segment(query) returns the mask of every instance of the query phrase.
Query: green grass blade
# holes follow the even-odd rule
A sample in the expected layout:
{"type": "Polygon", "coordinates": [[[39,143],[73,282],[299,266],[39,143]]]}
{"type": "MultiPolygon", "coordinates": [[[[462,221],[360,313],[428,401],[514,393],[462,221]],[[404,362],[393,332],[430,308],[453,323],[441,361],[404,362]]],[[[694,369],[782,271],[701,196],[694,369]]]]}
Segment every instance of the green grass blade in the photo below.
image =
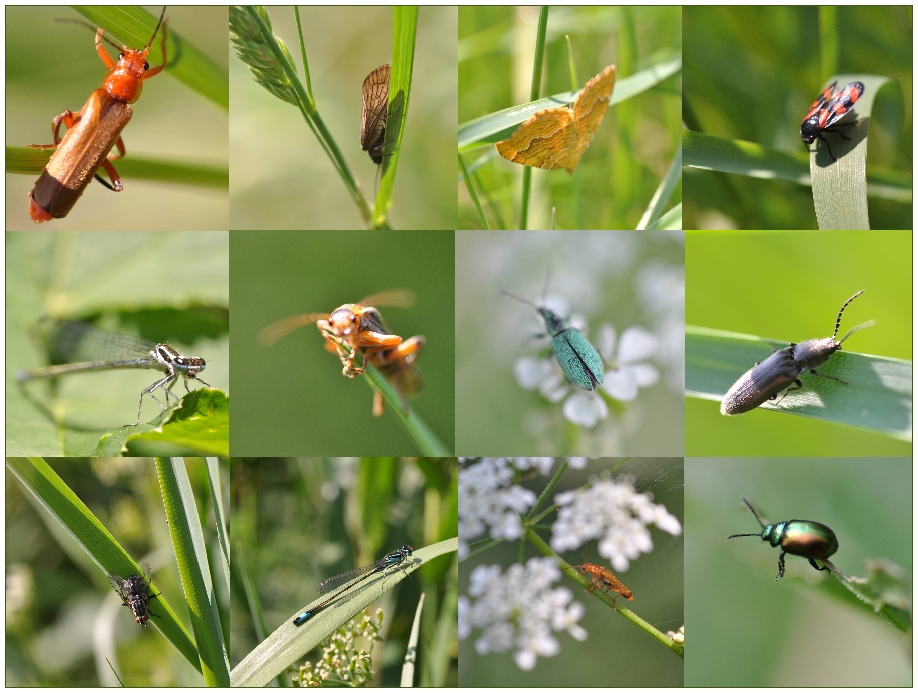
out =
{"type": "Polygon", "coordinates": [[[225,687],[229,685],[229,664],[222,631],[199,512],[183,460],[179,458],[156,458],[156,464],[170,533],[200,656],[200,663],[206,685],[225,687]]]}
{"type": "Polygon", "coordinates": [[[468,167],[461,153],[458,156],[462,174],[462,180],[463,180],[476,208],[482,229],[490,230],[490,226],[480,202],[468,167]]]}
{"type": "Polygon", "coordinates": [[[845,127],[840,130],[850,141],[839,135],[825,135],[838,161],[833,162],[824,143],[817,139],[811,148],[810,163],[815,208],[820,229],[863,230],[869,229],[866,178],[867,129],[876,93],[890,78],[869,75],[841,74],[829,78],[823,88],[836,80],[839,90],[852,81],[864,82],[865,90],[855,107],[858,120],[850,127],[845,127]]]}
{"type": "Polygon", "coordinates": [[[441,688],[446,686],[452,654],[452,647],[457,639],[457,624],[455,615],[458,607],[458,554],[456,554],[450,567],[449,572],[450,577],[448,582],[437,622],[436,622],[426,660],[426,670],[429,674],[427,680],[423,681],[422,685],[441,688]]]}
{"type": "Polygon", "coordinates": [[[407,649],[402,667],[400,683],[400,687],[414,687],[414,679],[417,661],[418,643],[421,627],[421,617],[423,610],[426,595],[422,593],[417,605],[411,629],[407,643],[407,649]]]}
{"type": "Polygon", "coordinates": [[[248,607],[252,625],[259,640],[263,640],[267,635],[268,631],[267,620],[254,583],[246,564],[245,555],[241,542],[236,541],[234,545],[232,567],[237,577],[237,581],[242,583],[245,601],[248,607]]]}
{"type": "Polygon", "coordinates": [[[664,214],[654,223],[647,227],[647,230],[669,229],[674,230],[683,229],[682,206],[681,201],[678,205],[664,214]]]}
{"type": "MultiPolygon", "coordinates": [[[[768,180],[785,180],[808,186],[811,182],[806,166],[806,159],[803,152],[798,156],[766,148],[756,143],[715,137],[685,129],[682,134],[684,165],[688,167],[731,173],[768,180]]],[[[909,174],[886,168],[872,168],[867,184],[867,190],[871,196],[907,203],[912,201],[912,178],[909,174]]]]}
{"type": "MultiPolygon", "coordinates": [[[[180,35],[169,29],[167,40],[168,63],[165,71],[196,92],[217,104],[225,110],[229,110],[229,94],[228,73],[213,62],[180,35]]],[[[136,49],[142,48],[150,40],[159,18],[137,6],[80,6],[75,8],[94,26],[101,27],[123,45],[136,49]]],[[[152,66],[161,64],[161,34],[158,34],[150,48],[148,63],[152,66]]]]}
{"type": "MultiPolygon", "coordinates": [[[[137,563],[120,545],[96,517],[42,458],[17,458],[9,457],[6,466],[34,496],[48,512],[84,550],[105,575],[112,574],[123,576],[143,573],[137,563]]],[[[166,594],[157,598],[157,613],[159,617],[149,621],[197,670],[201,670],[198,652],[188,633],[168,603],[166,594]]]]}
{"type": "MultiPolygon", "coordinates": [[[[667,173],[661,181],[643,216],[636,227],[639,230],[647,228],[659,220],[666,205],[681,181],[682,153],[680,148],[677,152],[667,173]]],[[[681,225],[674,228],[682,228],[681,225]]]]}
{"type": "MultiPolygon", "coordinates": [[[[437,556],[458,550],[458,539],[454,538],[414,551],[409,563],[383,574],[374,575],[316,614],[299,627],[293,625],[292,621],[295,615],[303,611],[307,606],[291,614],[278,629],[262,642],[232,670],[231,685],[235,687],[264,686],[324,640],[341,625],[375,601],[426,562],[437,556]]],[[[316,600],[316,604],[325,599],[324,595],[316,600]]]]}
{"type": "MultiPolygon", "coordinates": [[[[823,420],[881,433],[900,440],[910,441],[912,437],[912,412],[911,399],[912,363],[904,360],[840,351],[831,356],[828,362],[819,368],[819,372],[840,378],[851,385],[805,373],[800,376],[804,389],[789,394],[779,406],[767,401],[761,408],[793,415],[823,420]]],[[[692,326],[687,326],[685,339],[686,367],[686,396],[719,401],[736,380],[756,363],[764,360],[775,350],[786,347],[788,342],[692,326]]]]}
{"type": "Polygon", "coordinates": [[[373,213],[373,228],[382,228],[386,226],[388,212],[391,207],[395,176],[407,119],[413,71],[418,15],[418,6],[395,6],[393,10],[393,50],[391,66],[389,90],[389,101],[385,134],[387,141],[393,141],[383,160],[382,178],[373,213]]]}
{"type": "MultiPolygon", "coordinates": [[[[133,156],[119,161],[117,169],[122,179],[150,180],[182,185],[219,189],[228,189],[229,179],[228,167],[191,163],[149,157],[133,156]]],[[[42,150],[34,148],[6,145],[6,172],[11,173],[33,175],[39,175],[52,155],[53,150],[42,150]]]]}
{"type": "Polygon", "coordinates": [[[223,486],[220,482],[220,467],[219,460],[215,457],[208,457],[205,461],[207,466],[208,480],[208,485],[211,495],[211,502],[214,510],[217,535],[219,541],[223,571],[223,576],[228,594],[230,590],[230,555],[227,532],[227,518],[223,504],[223,495],[221,491],[223,486]]]}

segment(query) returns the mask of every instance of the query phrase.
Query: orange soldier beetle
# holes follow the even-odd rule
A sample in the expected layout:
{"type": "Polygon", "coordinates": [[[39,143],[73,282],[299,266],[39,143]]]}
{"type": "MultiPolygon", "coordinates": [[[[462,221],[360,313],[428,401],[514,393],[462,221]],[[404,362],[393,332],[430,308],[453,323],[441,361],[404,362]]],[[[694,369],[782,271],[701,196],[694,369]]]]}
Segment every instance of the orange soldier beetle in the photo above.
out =
{"type": "Polygon", "coordinates": [[[569,566],[578,570],[582,575],[589,574],[592,576],[591,583],[585,590],[585,592],[592,593],[598,586],[602,592],[604,587],[606,593],[613,590],[617,592],[616,596],[613,599],[613,609],[617,611],[615,603],[618,597],[623,597],[629,601],[634,601],[633,593],[607,568],[587,562],[589,543],[587,541],[584,564],[579,566],[569,566]]]}
{"type": "Polygon", "coordinates": [[[103,29],[98,28],[95,40],[96,52],[109,70],[101,88],[94,90],[83,108],[77,114],[67,110],[52,120],[53,144],[28,146],[45,149],[57,147],[30,194],[29,213],[34,222],[39,223],[65,217],[73,207],[93,177],[115,192],[120,192],[124,186],[111,161],[125,156],[125,147],[120,134],[132,116],[131,104],[139,99],[142,89],[142,82],[160,73],[166,65],[166,30],[163,26],[162,44],[163,64],[150,70],[147,60],[150,48],[163,22],[165,6],[149,42],[142,50],[134,50],[123,47],[116,63],[101,42],[103,29]],[[111,180],[111,186],[98,174],[99,167],[104,167],[111,180]],[[117,156],[108,156],[115,145],[119,152],[117,156]],[[61,139],[60,130],[62,123],[68,130],[61,139]]]}
{"type": "MultiPolygon", "coordinates": [[[[365,373],[368,364],[376,367],[400,394],[406,414],[408,410],[406,395],[416,393],[421,387],[420,375],[414,362],[425,344],[426,338],[420,335],[406,339],[390,333],[377,308],[372,305],[383,306],[408,307],[413,301],[413,294],[406,290],[390,290],[371,295],[354,304],[344,304],[331,313],[309,313],[293,316],[274,323],[261,331],[260,339],[265,346],[273,344],[282,337],[301,327],[315,323],[326,342],[326,350],[337,354],[343,366],[342,374],[350,378],[365,373]],[[362,354],[362,365],[354,366],[357,354],[362,354]]],[[[381,416],[384,411],[382,394],[377,389],[374,393],[373,416],[381,416]]]]}

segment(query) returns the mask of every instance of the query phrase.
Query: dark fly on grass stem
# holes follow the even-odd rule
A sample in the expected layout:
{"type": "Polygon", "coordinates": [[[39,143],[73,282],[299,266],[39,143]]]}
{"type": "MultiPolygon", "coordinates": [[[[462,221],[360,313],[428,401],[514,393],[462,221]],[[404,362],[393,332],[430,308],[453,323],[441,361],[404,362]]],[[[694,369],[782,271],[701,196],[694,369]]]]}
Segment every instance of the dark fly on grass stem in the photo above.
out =
{"type": "Polygon", "coordinates": [[[141,564],[142,575],[132,574],[125,578],[112,574],[108,575],[109,582],[117,594],[121,597],[124,606],[128,607],[135,616],[135,622],[139,623],[141,627],[145,627],[150,615],[158,617],[160,616],[149,610],[149,601],[161,595],[154,594],[150,584],[150,566],[146,563],[141,564]]]}

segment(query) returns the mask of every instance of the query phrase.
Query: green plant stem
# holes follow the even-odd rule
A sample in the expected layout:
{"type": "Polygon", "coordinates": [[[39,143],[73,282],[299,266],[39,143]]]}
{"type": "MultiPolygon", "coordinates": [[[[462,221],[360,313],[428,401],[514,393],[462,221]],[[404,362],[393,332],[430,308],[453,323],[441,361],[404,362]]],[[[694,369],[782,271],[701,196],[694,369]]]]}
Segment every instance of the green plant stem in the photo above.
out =
{"type": "MultiPolygon", "coordinates": [[[[643,620],[628,608],[614,605],[613,598],[600,590],[595,590],[590,594],[611,608],[615,608],[615,612],[684,659],[684,645],[676,642],[650,624],[643,620]]],[[[526,532],[526,537],[543,555],[553,558],[558,561],[562,569],[567,575],[586,588],[592,583],[583,575],[564,561],[535,531],[530,528],[526,532]]]]}
{"type": "Polygon", "coordinates": [[[298,107],[322,146],[355,202],[367,227],[372,224],[372,211],[342,153],[319,115],[317,108],[307,93],[286,53],[281,49],[271,29],[262,18],[255,7],[248,6],[241,9],[248,14],[249,20],[258,27],[263,43],[270,48],[294,91],[298,107]]]}
{"type": "Polygon", "coordinates": [[[476,208],[483,229],[491,230],[486,216],[484,212],[477,194],[467,166],[461,153],[459,153],[458,157],[463,176],[463,180],[476,208]]]}
{"type": "Polygon", "coordinates": [[[382,374],[374,366],[368,366],[365,374],[372,388],[380,391],[385,399],[389,409],[403,425],[406,431],[419,447],[424,455],[439,457],[451,456],[452,452],[439,439],[413,409],[409,405],[407,413],[398,394],[382,374]]]}
{"type": "MultiPolygon", "coordinates": [[[[538,100],[541,82],[543,61],[545,49],[545,43],[549,6],[541,6],[540,11],[535,50],[533,61],[533,68],[530,95],[530,101],[538,100]]],[[[528,219],[528,210],[531,187],[532,167],[524,166],[520,219],[519,229],[523,230],[527,229],[528,219]]]]}

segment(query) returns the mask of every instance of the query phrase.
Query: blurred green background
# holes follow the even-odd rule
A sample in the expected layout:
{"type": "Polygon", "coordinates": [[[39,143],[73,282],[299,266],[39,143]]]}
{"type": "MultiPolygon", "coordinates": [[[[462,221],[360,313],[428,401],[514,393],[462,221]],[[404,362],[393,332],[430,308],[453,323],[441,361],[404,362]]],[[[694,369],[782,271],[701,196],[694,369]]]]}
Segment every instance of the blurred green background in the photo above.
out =
{"type": "MultiPolygon", "coordinates": [[[[231,525],[233,556],[231,667],[235,667],[265,636],[262,626],[269,632],[280,626],[317,598],[316,586],[324,579],[370,563],[406,544],[417,549],[457,536],[456,458],[422,458],[412,461],[389,458],[342,459],[257,459],[233,459],[231,525]],[[252,622],[252,605],[246,602],[245,575],[256,592],[264,624],[252,622]]],[[[456,580],[455,555],[444,555],[427,563],[387,593],[377,606],[384,609],[384,646],[375,649],[373,665],[378,685],[398,686],[409,633],[421,593],[425,596],[414,686],[456,686],[457,673],[455,656],[456,580]]]]}
{"type": "MultiPolygon", "coordinates": [[[[64,109],[80,110],[94,89],[100,88],[107,69],[95,51],[93,32],[84,26],[54,21],[61,18],[83,20],[82,15],[67,7],[11,7],[6,7],[6,143],[18,146],[53,143],[51,123],[64,109]]],[[[228,112],[171,77],[166,71],[146,82],[140,99],[132,106],[134,115],[122,134],[127,154],[187,163],[227,167],[228,154],[228,112]]],[[[173,229],[218,230],[228,228],[229,211],[227,190],[143,181],[125,177],[124,190],[116,194],[93,180],[68,216],[48,223],[55,230],[160,230],[173,229]]],[[[168,7],[168,26],[225,71],[228,60],[227,7],[168,7]]],[[[28,195],[39,175],[6,175],[6,230],[32,230],[38,228],[28,215],[28,195]]],[[[162,6],[147,10],[158,18],[162,6]]],[[[105,43],[110,55],[118,51],[105,43]]]]}
{"type": "Polygon", "coordinates": [[[828,525],[838,537],[839,550],[831,559],[838,569],[849,576],[865,576],[864,560],[886,558],[902,567],[910,584],[912,565],[912,459],[783,459],[686,459],[686,559],[685,570],[686,612],[692,656],[686,658],[685,685],[696,687],[909,687],[912,680],[911,639],[859,602],[828,573],[815,571],[803,557],[786,556],[786,576],[777,581],[779,551],[755,536],[725,540],[728,535],[762,530],[738,496],[744,495],[767,523],[806,518],[828,525]]]}
{"type": "MultiPolygon", "coordinates": [[[[28,490],[7,469],[5,503],[6,637],[6,686],[98,687],[119,685],[104,658],[109,659],[126,687],[204,686],[201,674],[160,634],[155,625],[141,629],[108,582],[106,575],[28,490]]],[[[193,633],[172,546],[153,459],[148,458],[71,458],[45,460],[133,558],[151,564],[154,582],[189,632],[193,633]]],[[[211,515],[202,519],[216,599],[225,638],[229,630],[229,602],[213,520],[210,492],[203,460],[188,459],[185,464],[200,511],[211,515]]],[[[227,468],[222,468],[223,480],[228,482],[227,468]]],[[[228,483],[222,503],[228,503],[228,483]]],[[[156,600],[151,601],[151,611],[156,612],[156,600]]]]}
{"type": "Polygon", "coordinates": [[[462,454],[682,454],[684,449],[684,361],[683,314],[684,280],[682,232],[618,232],[502,231],[498,232],[457,232],[456,273],[457,396],[456,411],[457,450],[462,454]],[[656,385],[642,390],[634,401],[621,403],[608,400],[609,416],[591,429],[575,426],[562,416],[562,403],[550,403],[534,391],[522,390],[514,375],[514,361],[523,356],[541,356],[550,352],[532,337],[545,332],[544,323],[534,309],[499,293],[502,289],[537,303],[541,299],[548,269],[552,272],[549,293],[566,298],[572,311],[588,319],[587,338],[594,341],[602,323],[612,323],[619,337],[632,324],[646,328],[660,340],[659,352],[651,361],[662,376],[656,385]]]}
{"type": "MultiPolygon", "coordinates": [[[[30,337],[30,330],[42,315],[75,320],[104,319],[97,324],[114,332],[140,336],[157,343],[168,342],[185,355],[204,357],[207,366],[201,377],[215,388],[229,393],[229,232],[135,232],[59,233],[52,230],[6,233],[6,453],[14,455],[89,454],[102,434],[134,421],[139,393],[159,376],[157,371],[125,369],[75,374],[57,379],[60,385],[51,398],[49,379],[35,380],[22,388],[16,379],[18,369],[48,366],[45,351],[30,337]],[[55,410],[69,425],[58,429],[32,398],[55,410]]],[[[160,414],[160,407],[146,397],[140,419],[145,422],[160,414]]],[[[181,382],[173,388],[180,397],[186,393],[181,382]]]]}
{"type": "MultiPolygon", "coordinates": [[[[717,137],[750,141],[802,158],[805,154],[799,132],[800,123],[830,76],[841,73],[863,73],[889,76],[899,84],[881,90],[871,116],[868,151],[868,176],[880,175],[899,180],[912,180],[913,107],[912,46],[913,7],[869,6],[860,5],[834,8],[770,6],[685,7],[683,12],[685,43],[685,121],[687,128],[717,137]],[[836,20],[835,26],[820,24],[820,8],[836,20]]],[[[684,168],[686,196],[684,226],[693,229],[745,228],[817,228],[811,187],[786,181],[762,179],[684,168]]],[[[870,196],[870,224],[873,229],[912,229],[912,205],[870,196]]]]}
{"type": "MultiPolygon", "coordinates": [[[[231,135],[231,227],[237,229],[348,229],[364,227],[358,209],[331,162],[297,108],[274,97],[255,82],[248,67],[233,55],[230,68],[232,122],[231,135]]],[[[456,165],[452,152],[456,136],[456,7],[423,7],[419,13],[411,94],[389,221],[395,228],[454,229],[457,220],[454,187],[456,165]]],[[[305,7],[300,12],[313,93],[320,114],[372,205],[378,168],[360,146],[362,84],[367,75],[381,65],[392,62],[392,7],[305,7]]],[[[293,10],[289,7],[269,8],[274,32],[285,41],[303,80],[301,53],[293,10]]]]}
{"type": "MultiPolygon", "coordinates": [[[[553,587],[571,591],[574,601],[585,605],[585,615],[577,623],[590,633],[585,641],[578,641],[562,630],[552,634],[560,644],[560,652],[552,657],[539,657],[533,671],[521,671],[514,662],[512,650],[481,655],[474,648],[481,631],[476,629],[460,645],[460,685],[464,687],[558,688],[631,687],[682,687],[684,662],[678,655],[638,629],[597,599],[586,594],[577,582],[563,574],[553,587]]],[[[683,557],[684,535],[673,536],[651,526],[654,550],[634,560],[626,573],[615,573],[634,594],[634,602],[617,601],[662,632],[677,631],[684,623],[683,557]]],[[[654,503],[661,504],[682,523],[683,517],[683,459],[629,459],[614,476],[633,475],[637,492],[651,492],[654,503]]],[[[507,541],[460,563],[460,594],[468,594],[470,574],[476,566],[500,564],[503,575],[511,565],[542,555],[526,543],[507,541]]],[[[580,488],[612,465],[610,459],[595,459],[583,471],[569,468],[548,498],[548,503],[553,503],[555,494],[580,488]]],[[[538,495],[544,491],[547,478],[531,476],[521,484],[538,495]]],[[[584,548],[580,547],[561,556],[571,565],[583,564],[584,548]]],[[[609,567],[609,560],[597,555],[597,541],[592,540],[588,562],[609,567]]],[[[548,542],[551,534],[547,529],[539,534],[548,542]]]]}
{"type": "MultiPolygon", "coordinates": [[[[841,333],[860,323],[875,318],[877,326],[858,332],[843,346],[846,350],[910,360],[912,351],[912,240],[910,231],[859,232],[855,231],[741,232],[733,233],[687,231],[686,266],[687,281],[686,324],[793,342],[831,335],[840,305],[858,290],[866,290],[844,313],[841,333]]],[[[686,455],[879,455],[910,456],[913,445],[875,433],[761,409],[733,417],[721,416],[718,403],[688,397],[686,401],[686,455]]],[[[812,376],[804,373],[801,380],[805,387],[812,376]]]]}
{"type": "Polygon", "coordinates": [[[324,349],[325,342],[315,325],[303,327],[266,348],[258,340],[258,332],[276,321],[302,313],[327,312],[380,291],[406,288],[416,295],[412,308],[380,307],[381,315],[392,332],[405,338],[421,333],[429,340],[416,362],[424,381],[420,394],[410,400],[413,408],[450,450],[454,444],[454,233],[388,232],[275,231],[254,233],[236,232],[231,233],[231,290],[233,299],[232,350],[235,359],[233,380],[239,396],[235,406],[231,443],[234,454],[415,454],[417,447],[390,411],[378,418],[371,415],[373,392],[363,377],[345,378],[339,358],[324,349]]]}
{"type": "MultiPolygon", "coordinates": [[[[681,146],[681,72],[656,87],[609,109],[578,169],[584,229],[634,228],[681,146]]],[[[682,7],[603,7],[551,7],[548,18],[545,57],[540,98],[572,90],[566,34],[570,37],[579,88],[609,65],[616,65],[617,81],[651,66],[682,57],[682,7]]],[[[459,123],[529,101],[539,7],[466,6],[459,9],[459,123]]],[[[492,228],[519,228],[522,166],[502,159],[492,146],[463,154],[469,166],[481,156],[494,160],[475,171],[476,186],[492,228]],[[497,208],[499,220],[490,206],[497,208]]],[[[553,171],[534,170],[528,227],[549,228],[552,207],[558,208],[556,228],[576,228],[574,185],[570,176],[561,169],[553,171]]],[[[459,182],[460,228],[480,229],[480,221],[465,185],[459,182]]],[[[677,190],[672,203],[678,202],[682,193],[677,190]]]]}

